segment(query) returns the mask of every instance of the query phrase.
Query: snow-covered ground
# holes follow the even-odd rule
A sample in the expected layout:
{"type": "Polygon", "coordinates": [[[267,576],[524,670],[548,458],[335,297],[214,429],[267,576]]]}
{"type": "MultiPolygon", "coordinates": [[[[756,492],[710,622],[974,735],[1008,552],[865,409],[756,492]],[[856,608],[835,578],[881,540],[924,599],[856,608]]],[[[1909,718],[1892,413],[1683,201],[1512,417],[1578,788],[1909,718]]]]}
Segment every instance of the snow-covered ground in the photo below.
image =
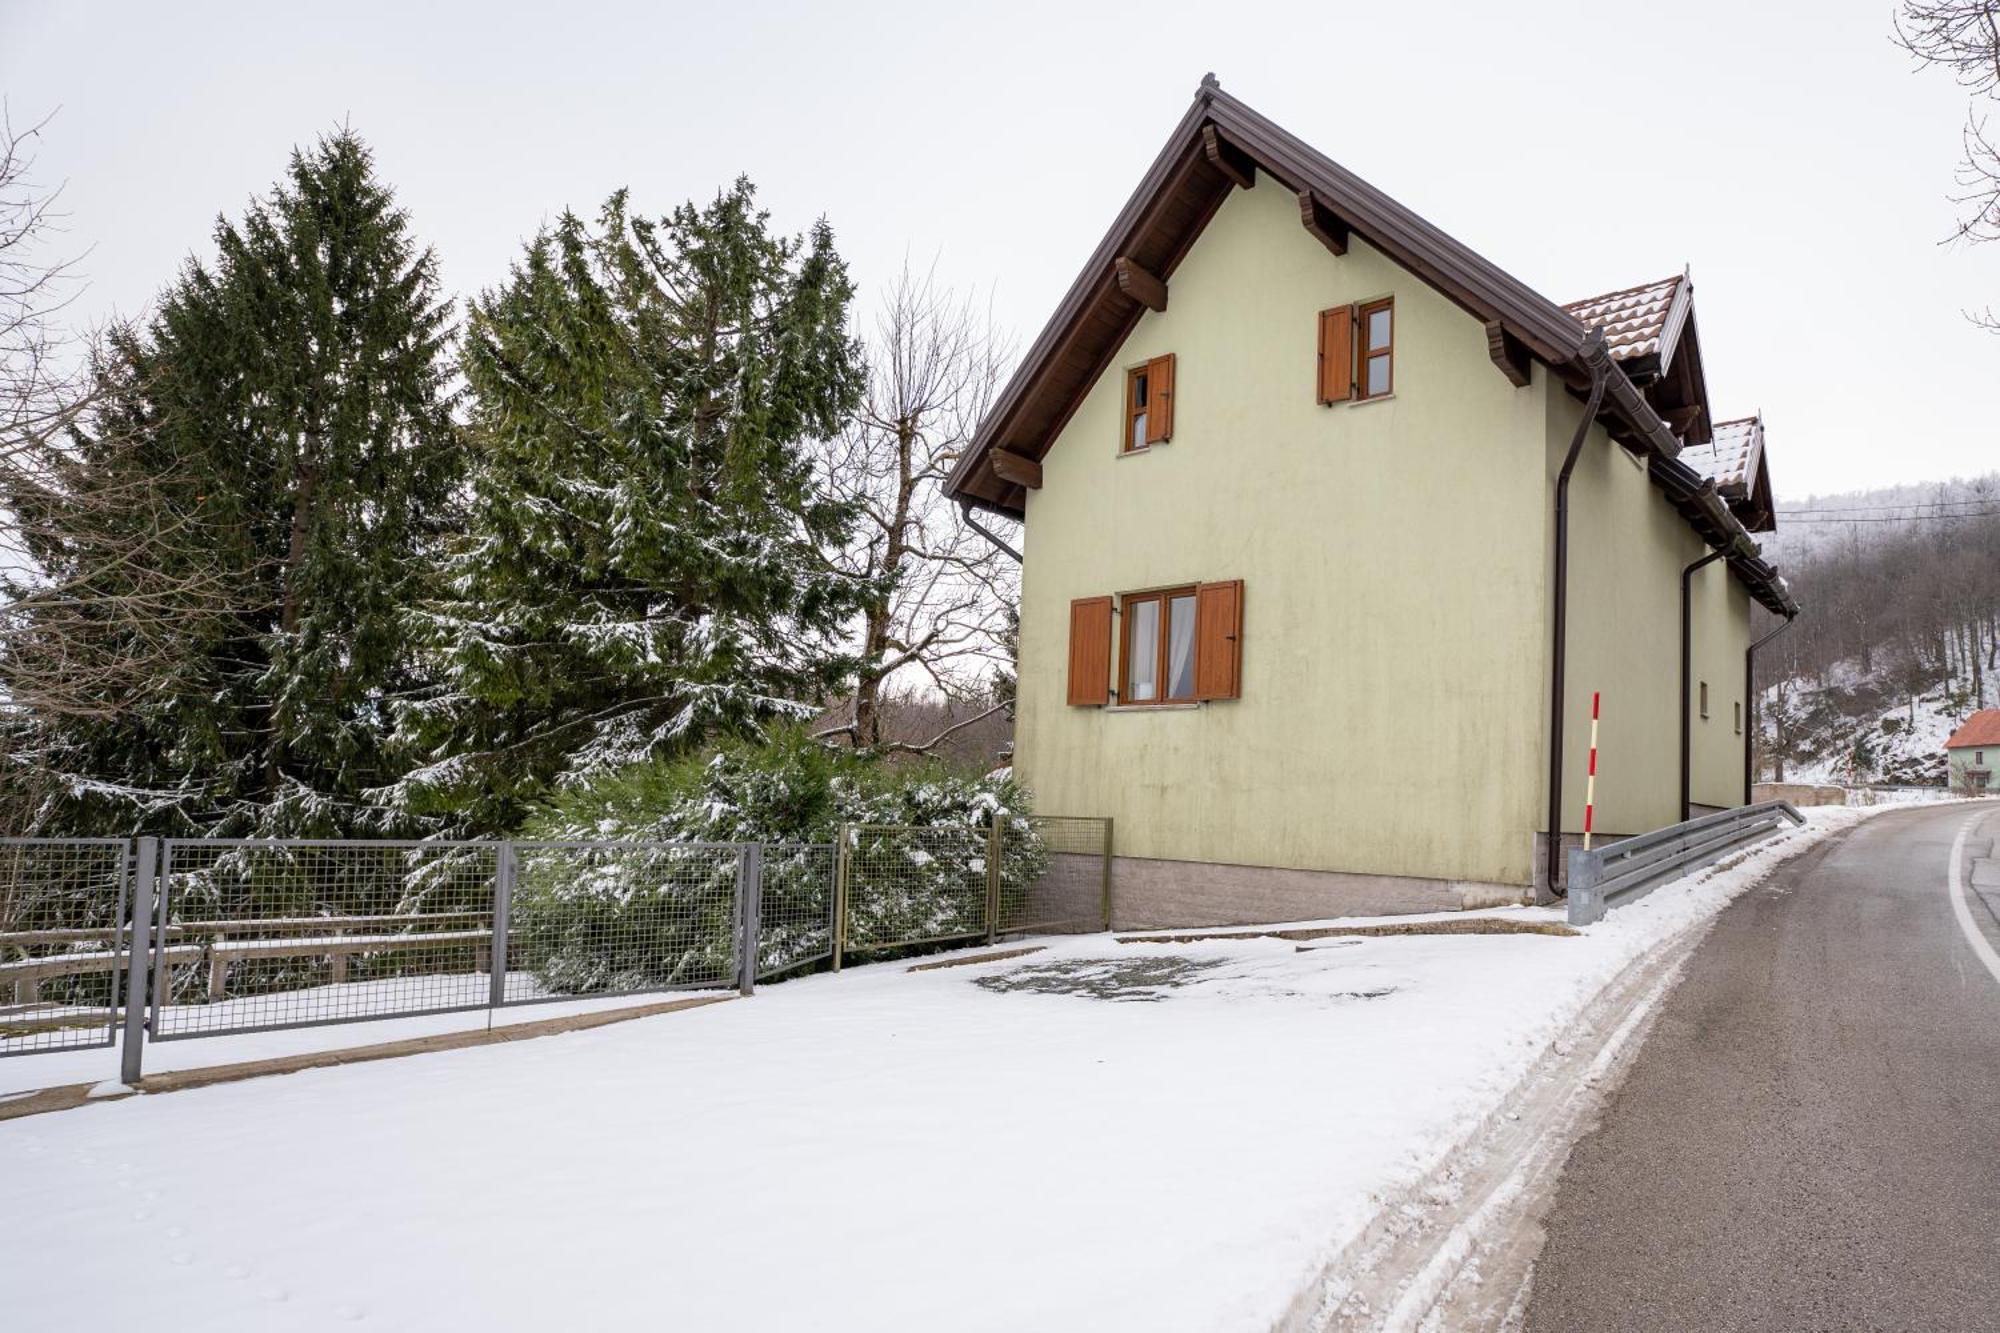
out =
{"type": "MultiPolygon", "coordinates": [[[[1932,783],[1941,791],[1945,773],[1944,742],[1978,705],[1960,692],[1934,687],[1917,696],[1895,692],[1885,682],[1886,669],[1869,675],[1852,658],[1834,666],[1823,684],[1808,680],[1786,681],[1784,706],[1792,718],[1789,730],[1795,756],[1785,767],[1785,780],[1819,786],[1873,781],[1932,783]]],[[[1757,710],[1766,754],[1770,751],[1779,703],[1777,689],[1765,689],[1757,710]]]]}
{"type": "Polygon", "coordinates": [[[1868,812],[1826,808],[1739,863],[1661,889],[1573,939],[1526,934],[1124,945],[1104,936],[1062,938],[1031,957],[917,973],[885,964],[768,987],[754,999],[535,1041],[286,1075],[0,1123],[6,1327],[40,1330],[135,1322],[161,1328],[304,1330],[364,1324],[389,1329],[707,1328],[1148,1330],[1267,1328],[1388,1198],[1450,1155],[1625,965],[1699,925],[1782,858],[1868,812]]]}

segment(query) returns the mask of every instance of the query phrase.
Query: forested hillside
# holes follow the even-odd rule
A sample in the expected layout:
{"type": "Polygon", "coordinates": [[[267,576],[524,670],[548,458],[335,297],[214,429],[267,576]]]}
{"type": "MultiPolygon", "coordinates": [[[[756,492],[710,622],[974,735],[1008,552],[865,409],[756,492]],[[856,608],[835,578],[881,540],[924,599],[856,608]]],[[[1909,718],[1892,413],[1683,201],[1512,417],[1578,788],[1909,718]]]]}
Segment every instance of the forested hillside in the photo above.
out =
{"type": "MultiPolygon", "coordinates": [[[[2000,703],[2000,472],[1984,476],[1781,502],[1778,533],[1766,546],[1793,586],[1805,613],[1757,655],[1761,775],[1788,779],[1942,783],[1944,775],[1943,739],[1967,712],[2000,703]]],[[[1762,635],[1781,623],[1760,610],[1755,632],[1762,635]]]]}

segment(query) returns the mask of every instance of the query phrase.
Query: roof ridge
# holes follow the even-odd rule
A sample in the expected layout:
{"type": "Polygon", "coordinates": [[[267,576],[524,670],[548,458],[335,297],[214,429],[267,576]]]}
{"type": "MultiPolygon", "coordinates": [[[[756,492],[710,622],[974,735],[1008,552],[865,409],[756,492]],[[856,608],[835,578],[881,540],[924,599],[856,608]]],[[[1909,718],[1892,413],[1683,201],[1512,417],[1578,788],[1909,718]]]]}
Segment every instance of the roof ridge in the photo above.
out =
{"type": "Polygon", "coordinates": [[[1593,304],[1618,297],[1638,294],[1656,288],[1669,285],[1688,278],[1688,274],[1684,271],[1665,278],[1644,282],[1627,287],[1613,290],[1562,303],[1566,311],[1578,306],[1593,304]]]}

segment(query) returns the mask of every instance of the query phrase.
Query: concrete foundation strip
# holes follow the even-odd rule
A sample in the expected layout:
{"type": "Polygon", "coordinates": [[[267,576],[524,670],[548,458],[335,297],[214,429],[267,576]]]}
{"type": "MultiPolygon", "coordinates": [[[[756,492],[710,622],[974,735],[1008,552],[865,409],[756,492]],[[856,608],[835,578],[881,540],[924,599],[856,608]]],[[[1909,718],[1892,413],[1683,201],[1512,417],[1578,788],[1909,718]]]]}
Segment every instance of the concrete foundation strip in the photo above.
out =
{"type": "Polygon", "coordinates": [[[91,1095],[98,1084],[84,1083],[48,1088],[26,1096],[0,1100],[0,1121],[76,1107],[91,1102],[120,1100],[137,1095],[180,1091],[272,1075],[519,1041],[579,1031],[711,1005],[736,998],[728,994],[685,997],[659,1003],[562,1016],[495,1027],[444,1033],[368,1045],[146,1075],[135,1089],[91,1095]]]}

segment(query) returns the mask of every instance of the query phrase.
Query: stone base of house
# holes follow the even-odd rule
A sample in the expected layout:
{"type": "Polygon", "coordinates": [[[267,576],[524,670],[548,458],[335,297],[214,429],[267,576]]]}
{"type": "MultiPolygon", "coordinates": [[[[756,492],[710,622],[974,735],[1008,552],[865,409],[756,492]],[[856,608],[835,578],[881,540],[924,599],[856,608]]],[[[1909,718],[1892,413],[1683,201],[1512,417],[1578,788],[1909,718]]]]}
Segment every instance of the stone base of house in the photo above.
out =
{"type": "Polygon", "coordinates": [[[1359,915],[1390,915],[1455,910],[1520,903],[1532,896],[1531,888],[1493,883],[1114,856],[1112,870],[1112,916],[1114,929],[1158,929],[1260,924],[1359,915]]]}

